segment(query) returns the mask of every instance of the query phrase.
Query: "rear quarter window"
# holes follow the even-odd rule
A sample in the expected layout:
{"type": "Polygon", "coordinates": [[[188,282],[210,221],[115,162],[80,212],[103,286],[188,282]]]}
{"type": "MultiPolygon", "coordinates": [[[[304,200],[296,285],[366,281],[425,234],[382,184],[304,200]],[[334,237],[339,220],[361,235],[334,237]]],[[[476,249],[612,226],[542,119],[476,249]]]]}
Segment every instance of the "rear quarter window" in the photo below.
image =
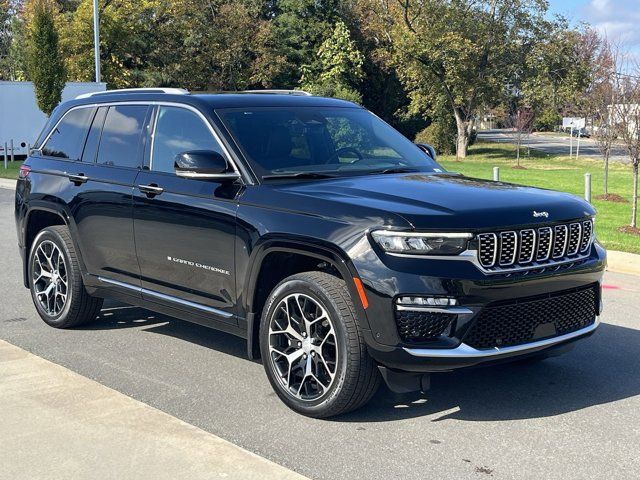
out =
{"type": "Polygon", "coordinates": [[[148,106],[144,105],[120,105],[109,107],[102,131],[97,160],[98,164],[114,166],[136,168],[141,166],[141,147],[142,131],[147,116],[148,106]]]}
{"type": "Polygon", "coordinates": [[[43,155],[53,157],[74,160],[79,160],[81,156],[88,129],[94,114],[96,108],[90,108],[79,108],[69,111],[56,126],[41,150],[43,155]]]}

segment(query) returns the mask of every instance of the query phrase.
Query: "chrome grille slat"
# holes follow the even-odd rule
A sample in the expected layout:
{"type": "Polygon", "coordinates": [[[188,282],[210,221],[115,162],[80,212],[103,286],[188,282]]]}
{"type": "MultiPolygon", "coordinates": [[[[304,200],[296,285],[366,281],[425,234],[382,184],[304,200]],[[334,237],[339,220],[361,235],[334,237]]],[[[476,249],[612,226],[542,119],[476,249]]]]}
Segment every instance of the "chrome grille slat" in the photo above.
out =
{"type": "Polygon", "coordinates": [[[479,248],[478,249],[478,257],[482,266],[487,267],[492,267],[496,264],[498,250],[497,245],[497,235],[493,233],[486,233],[478,235],[479,248]]]}
{"type": "Polygon", "coordinates": [[[502,232],[500,235],[500,247],[499,264],[502,266],[506,266],[513,265],[516,260],[518,241],[517,242],[518,237],[515,231],[509,231],[507,232],[502,232]]]}
{"type": "Polygon", "coordinates": [[[582,236],[580,244],[580,252],[583,253],[587,251],[590,246],[593,235],[593,225],[592,221],[588,220],[582,222],[582,236]]]}
{"type": "Polygon", "coordinates": [[[543,227],[538,230],[538,238],[539,238],[537,247],[536,258],[537,261],[544,261],[548,260],[551,254],[551,250],[553,243],[553,230],[549,227],[543,227]]]}
{"type": "Polygon", "coordinates": [[[580,247],[580,243],[582,228],[580,223],[573,223],[569,225],[569,234],[567,250],[566,254],[570,256],[578,253],[580,247]]]}
{"type": "Polygon", "coordinates": [[[477,255],[480,266],[488,272],[505,272],[549,267],[561,263],[580,260],[586,257],[593,238],[593,223],[591,219],[577,222],[525,229],[482,233],[477,235],[478,247],[477,255]]]}
{"type": "Polygon", "coordinates": [[[535,254],[536,240],[536,233],[534,229],[528,229],[520,231],[520,249],[518,259],[518,263],[530,263],[533,259],[535,254]]]}
{"type": "Polygon", "coordinates": [[[553,251],[552,255],[554,259],[557,259],[563,257],[566,251],[568,238],[568,227],[565,225],[558,225],[554,227],[554,236],[553,251]]]}

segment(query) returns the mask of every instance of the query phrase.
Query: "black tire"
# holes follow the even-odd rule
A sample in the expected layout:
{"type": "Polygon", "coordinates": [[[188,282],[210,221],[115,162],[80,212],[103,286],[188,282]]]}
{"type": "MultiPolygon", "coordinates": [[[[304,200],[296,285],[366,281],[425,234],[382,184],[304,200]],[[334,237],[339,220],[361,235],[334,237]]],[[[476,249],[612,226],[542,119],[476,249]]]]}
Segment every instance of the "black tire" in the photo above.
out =
{"type": "Polygon", "coordinates": [[[381,378],[377,365],[368,353],[356,315],[353,303],[344,281],[329,274],[321,272],[306,272],[288,277],[276,286],[267,300],[261,320],[260,331],[260,345],[263,364],[268,378],[274,390],[283,402],[293,410],[309,417],[324,418],[339,415],[356,409],[367,403],[376,392],[380,384],[381,378]],[[298,398],[284,385],[270,350],[270,323],[274,319],[275,310],[294,294],[301,294],[312,299],[326,311],[333,326],[335,342],[336,360],[333,380],[320,397],[313,400],[306,400],[298,398]]]}
{"type": "MultiPolygon", "coordinates": [[[[40,316],[44,322],[53,327],[62,329],[74,327],[95,320],[102,306],[103,299],[90,296],[86,291],[82,278],[78,258],[68,228],[64,226],[51,226],[40,231],[34,240],[28,257],[29,275],[29,285],[33,302],[40,316]],[[36,283],[37,269],[42,268],[37,266],[35,257],[37,252],[41,255],[43,250],[39,250],[40,246],[44,249],[53,249],[52,245],[56,246],[65,261],[62,265],[66,281],[66,297],[59,311],[55,309],[61,303],[56,303],[56,307],[46,310],[52,303],[46,302],[47,306],[43,305],[46,301],[39,298],[45,298],[36,292],[36,283]]],[[[56,277],[60,276],[56,268],[56,277]]],[[[58,299],[54,298],[54,304],[58,299]]],[[[42,280],[43,283],[49,280],[42,280]]]]}

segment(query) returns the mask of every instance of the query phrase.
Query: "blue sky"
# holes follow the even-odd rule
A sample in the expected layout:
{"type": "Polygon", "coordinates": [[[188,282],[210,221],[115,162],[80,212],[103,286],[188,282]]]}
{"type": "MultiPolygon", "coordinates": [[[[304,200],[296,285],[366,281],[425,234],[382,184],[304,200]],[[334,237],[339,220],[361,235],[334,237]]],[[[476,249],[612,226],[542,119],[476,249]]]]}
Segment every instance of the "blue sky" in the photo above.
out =
{"type": "Polygon", "coordinates": [[[562,14],[575,24],[585,20],[613,41],[620,41],[636,59],[640,60],[640,0],[550,0],[550,8],[551,12],[562,14]]]}

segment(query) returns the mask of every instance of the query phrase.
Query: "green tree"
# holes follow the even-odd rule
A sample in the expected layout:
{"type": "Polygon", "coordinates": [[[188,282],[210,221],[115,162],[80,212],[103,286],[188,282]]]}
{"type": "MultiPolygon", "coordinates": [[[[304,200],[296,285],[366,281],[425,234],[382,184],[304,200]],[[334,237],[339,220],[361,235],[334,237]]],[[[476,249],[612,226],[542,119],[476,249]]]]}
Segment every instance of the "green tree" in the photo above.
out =
{"type": "Polygon", "coordinates": [[[520,64],[522,52],[533,39],[538,24],[544,21],[547,4],[544,0],[425,0],[421,1],[398,0],[384,3],[388,6],[383,11],[393,47],[393,57],[399,76],[410,93],[411,102],[425,109],[439,96],[444,95],[457,124],[457,155],[462,158],[466,155],[473,128],[474,119],[480,107],[493,107],[504,95],[505,86],[520,64]]]}
{"type": "Polygon", "coordinates": [[[319,46],[317,53],[317,61],[311,64],[307,64],[302,67],[303,76],[301,80],[302,88],[313,93],[328,96],[333,96],[361,103],[362,99],[357,89],[364,76],[363,67],[364,59],[344,22],[338,20],[331,35],[319,46]]]}
{"type": "Polygon", "coordinates": [[[537,118],[536,129],[548,129],[560,123],[563,114],[584,114],[587,91],[596,61],[594,57],[597,46],[592,43],[593,37],[590,31],[580,32],[568,28],[565,21],[554,23],[547,23],[547,30],[540,33],[527,55],[521,88],[523,96],[527,104],[534,106],[537,118]]]}
{"type": "Polygon", "coordinates": [[[38,107],[48,116],[60,102],[66,79],[66,75],[58,44],[58,34],[55,26],[56,4],[51,0],[33,0],[30,6],[31,10],[27,24],[26,60],[29,77],[34,83],[38,107]]]}
{"type": "Polygon", "coordinates": [[[272,0],[269,16],[273,19],[274,34],[277,39],[277,53],[285,59],[286,66],[276,80],[278,85],[287,88],[298,85],[302,76],[302,65],[308,64],[310,59],[314,59],[319,47],[332,30],[337,21],[341,20],[349,24],[351,2],[342,0],[272,0]]]}

